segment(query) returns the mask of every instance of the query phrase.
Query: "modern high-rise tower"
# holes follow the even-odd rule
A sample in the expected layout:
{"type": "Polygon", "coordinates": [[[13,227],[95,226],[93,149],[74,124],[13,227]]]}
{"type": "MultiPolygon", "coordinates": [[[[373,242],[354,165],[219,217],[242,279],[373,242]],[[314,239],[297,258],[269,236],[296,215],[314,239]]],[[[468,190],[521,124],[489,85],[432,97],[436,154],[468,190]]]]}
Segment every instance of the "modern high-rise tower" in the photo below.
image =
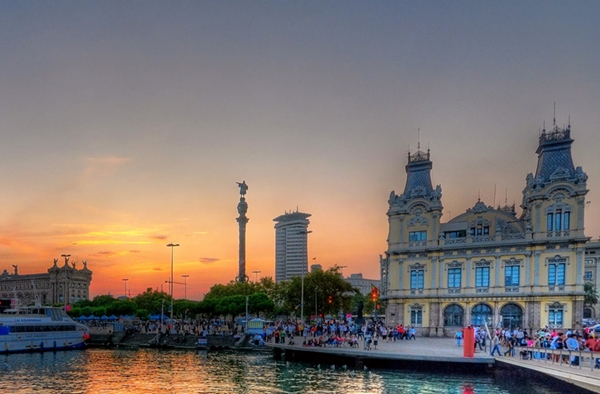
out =
{"type": "Polygon", "coordinates": [[[276,232],[275,280],[276,283],[289,279],[295,276],[300,276],[308,274],[308,265],[307,242],[309,233],[308,228],[310,214],[297,212],[288,212],[273,219],[276,223],[274,227],[276,232]]]}

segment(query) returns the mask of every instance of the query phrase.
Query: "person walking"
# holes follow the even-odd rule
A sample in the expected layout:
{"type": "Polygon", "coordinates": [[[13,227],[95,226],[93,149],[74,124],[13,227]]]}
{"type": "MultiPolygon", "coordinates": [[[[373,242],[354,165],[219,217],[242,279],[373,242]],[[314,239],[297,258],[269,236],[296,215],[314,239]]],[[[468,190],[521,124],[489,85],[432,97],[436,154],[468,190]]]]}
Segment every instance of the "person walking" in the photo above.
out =
{"type": "Polygon", "coordinates": [[[457,341],[457,346],[460,347],[461,345],[462,336],[462,332],[460,331],[458,331],[455,333],[455,337],[457,341]]]}
{"type": "Polygon", "coordinates": [[[514,345],[512,341],[508,339],[506,339],[505,342],[505,344],[508,348],[506,352],[504,352],[504,356],[509,356],[514,357],[514,345]]]}
{"type": "Polygon", "coordinates": [[[492,347],[491,356],[494,356],[494,354],[497,350],[499,356],[503,355],[502,354],[500,350],[499,343],[500,345],[500,340],[497,334],[492,338],[492,347]]]}

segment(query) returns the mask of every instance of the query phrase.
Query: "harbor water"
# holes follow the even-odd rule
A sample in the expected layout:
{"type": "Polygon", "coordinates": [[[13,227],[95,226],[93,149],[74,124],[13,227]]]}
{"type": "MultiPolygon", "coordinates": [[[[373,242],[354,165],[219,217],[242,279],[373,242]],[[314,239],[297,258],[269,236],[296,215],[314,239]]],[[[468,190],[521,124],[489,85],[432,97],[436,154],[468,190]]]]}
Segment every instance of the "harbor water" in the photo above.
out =
{"type": "Polygon", "coordinates": [[[88,350],[0,355],[0,392],[13,393],[154,393],[364,393],[489,394],[493,393],[516,394],[534,393],[559,394],[558,390],[531,382],[515,381],[504,378],[497,378],[492,374],[479,374],[475,375],[377,369],[378,370],[353,369],[343,365],[325,365],[275,361],[270,353],[250,353],[230,351],[209,352],[203,351],[162,351],[153,349],[133,350],[105,349],[86,349],[88,350]]]}

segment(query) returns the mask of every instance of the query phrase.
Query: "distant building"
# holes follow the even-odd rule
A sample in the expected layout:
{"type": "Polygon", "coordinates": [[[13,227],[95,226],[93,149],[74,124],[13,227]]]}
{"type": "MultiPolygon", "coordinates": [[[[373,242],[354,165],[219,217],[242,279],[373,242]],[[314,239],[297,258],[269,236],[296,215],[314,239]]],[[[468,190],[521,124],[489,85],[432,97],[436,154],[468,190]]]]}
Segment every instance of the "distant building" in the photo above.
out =
{"type": "MultiPolygon", "coordinates": [[[[550,131],[543,130],[539,137],[537,169],[525,177],[520,216],[515,210],[515,206],[491,207],[478,200],[474,206],[446,223],[440,222],[443,212],[441,186],[432,186],[430,153],[419,151],[408,156],[406,185],[402,194],[390,193],[387,219],[389,224],[388,247],[381,259],[382,284],[381,299],[387,303],[386,320],[390,325],[401,324],[416,326],[423,336],[450,336],[461,326],[486,324],[492,327],[525,328],[530,332],[545,327],[560,329],[581,328],[584,312],[584,275],[597,283],[598,271],[595,252],[584,233],[584,217],[587,176],[580,167],[575,167],[571,155],[570,125],[562,130],[556,126],[550,131]]],[[[597,313],[593,308],[587,308],[587,314],[597,313]]]]}
{"type": "Polygon", "coordinates": [[[10,300],[15,298],[15,294],[21,305],[33,305],[37,299],[42,305],[63,304],[71,304],[81,300],[89,300],[89,289],[92,278],[92,271],[87,268],[87,262],[83,262],[83,268],[77,270],[75,261],[71,265],[66,257],[64,265],[58,267],[58,259],[54,259],[54,264],[47,273],[29,274],[18,274],[18,266],[13,266],[14,273],[9,273],[5,268],[0,275],[0,299],[10,300]]]}
{"type": "Polygon", "coordinates": [[[296,211],[297,212],[288,212],[273,219],[276,223],[274,227],[276,234],[275,273],[275,283],[297,276],[306,275],[308,271],[307,241],[308,237],[309,214],[296,211]]]}
{"type": "Polygon", "coordinates": [[[312,273],[318,271],[322,271],[322,265],[318,264],[312,264],[310,267],[310,272],[312,273]]]}
{"type": "Polygon", "coordinates": [[[380,285],[380,280],[363,278],[363,273],[355,273],[344,279],[354,287],[358,288],[363,295],[371,294],[371,286],[374,286],[379,289],[380,285]]]}

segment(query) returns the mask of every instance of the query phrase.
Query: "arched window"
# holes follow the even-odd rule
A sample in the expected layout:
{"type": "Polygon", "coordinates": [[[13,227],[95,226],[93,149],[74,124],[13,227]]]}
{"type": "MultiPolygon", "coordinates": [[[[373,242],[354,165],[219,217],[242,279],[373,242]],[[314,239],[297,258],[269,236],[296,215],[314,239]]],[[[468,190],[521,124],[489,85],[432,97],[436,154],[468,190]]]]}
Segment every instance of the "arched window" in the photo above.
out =
{"type": "Polygon", "coordinates": [[[515,304],[507,304],[501,308],[500,313],[502,320],[502,328],[514,329],[518,327],[523,327],[522,316],[523,313],[521,307],[515,304]]]}
{"type": "Polygon", "coordinates": [[[483,304],[477,304],[471,311],[471,324],[475,326],[482,326],[487,322],[489,326],[492,322],[493,316],[493,312],[492,308],[487,305],[483,304]]]}
{"type": "Polygon", "coordinates": [[[463,326],[464,309],[460,306],[456,304],[452,304],[444,309],[444,326],[463,326]]]}
{"type": "Polygon", "coordinates": [[[593,312],[592,308],[586,307],[585,307],[583,311],[583,318],[585,319],[589,319],[593,318],[593,312]]]}

